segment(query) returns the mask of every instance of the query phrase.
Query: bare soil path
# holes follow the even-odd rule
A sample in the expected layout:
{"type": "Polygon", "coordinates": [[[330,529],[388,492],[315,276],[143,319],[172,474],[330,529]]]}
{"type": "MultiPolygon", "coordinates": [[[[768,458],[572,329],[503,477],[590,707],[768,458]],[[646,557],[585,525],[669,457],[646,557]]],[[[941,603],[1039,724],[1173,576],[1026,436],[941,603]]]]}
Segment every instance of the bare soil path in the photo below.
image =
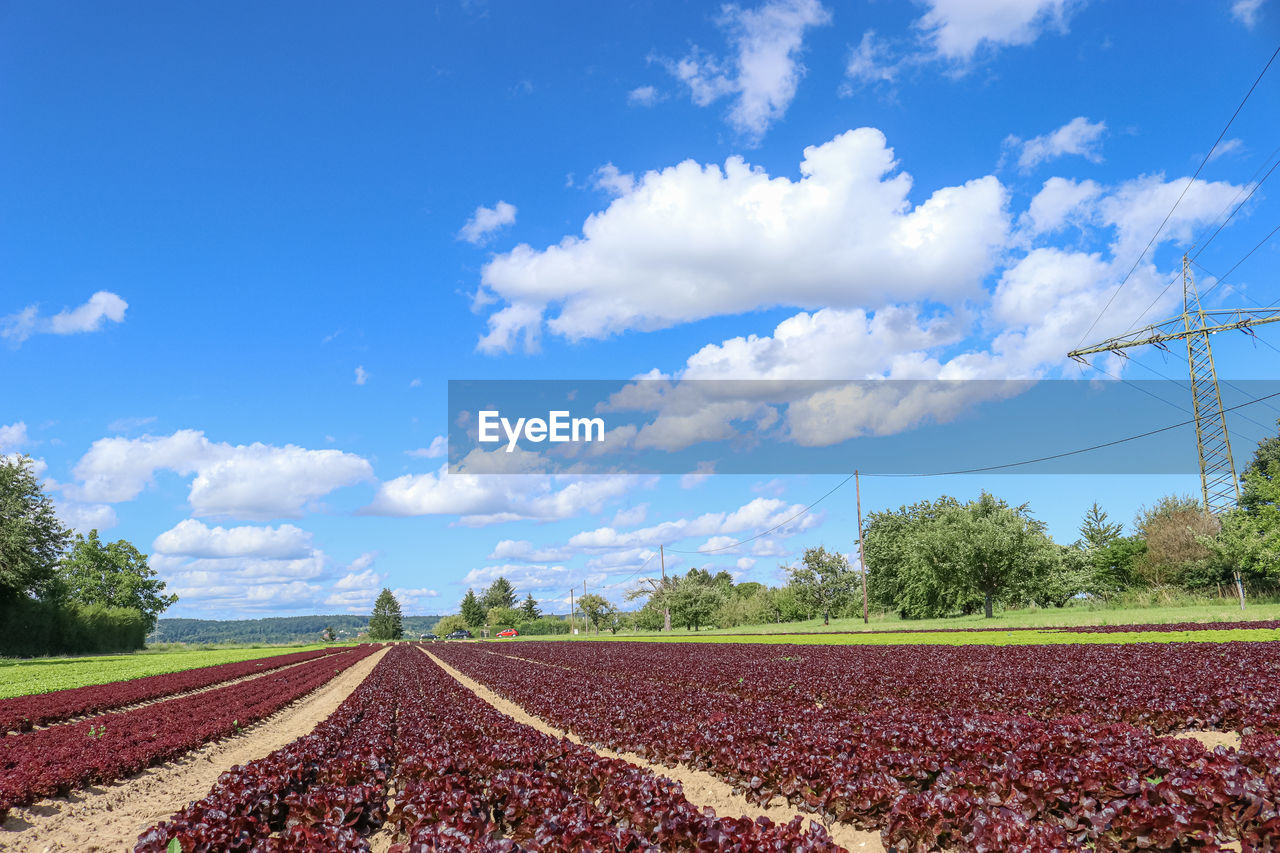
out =
{"type": "Polygon", "coordinates": [[[304,735],[329,716],[368,675],[386,653],[386,647],[354,665],[308,695],[244,730],[244,734],[205,745],[179,760],[158,766],[116,783],[84,789],[68,797],[45,800],[25,809],[15,809],[0,826],[0,850],[16,853],[65,853],[85,851],[132,851],[139,833],[206,795],[221,774],[232,767],[260,758],[304,735]]]}
{"type": "MultiPolygon", "coordinates": [[[[650,762],[636,754],[619,752],[587,744],[593,750],[602,756],[623,760],[680,783],[685,797],[697,807],[712,806],[718,815],[727,816],[745,815],[752,818],[762,815],[777,823],[786,823],[798,815],[807,823],[814,815],[799,811],[788,805],[773,805],[765,809],[749,802],[740,794],[735,794],[729,784],[711,774],[681,765],[673,769],[650,762]]],[[[428,651],[422,649],[432,660],[454,678],[496,709],[519,722],[555,737],[563,737],[575,743],[584,743],[575,734],[556,728],[541,718],[530,714],[517,704],[505,699],[487,687],[456,670],[428,651]]],[[[846,825],[834,824],[827,828],[836,843],[855,853],[878,853],[885,850],[879,833],[858,830],[846,825]]]]}

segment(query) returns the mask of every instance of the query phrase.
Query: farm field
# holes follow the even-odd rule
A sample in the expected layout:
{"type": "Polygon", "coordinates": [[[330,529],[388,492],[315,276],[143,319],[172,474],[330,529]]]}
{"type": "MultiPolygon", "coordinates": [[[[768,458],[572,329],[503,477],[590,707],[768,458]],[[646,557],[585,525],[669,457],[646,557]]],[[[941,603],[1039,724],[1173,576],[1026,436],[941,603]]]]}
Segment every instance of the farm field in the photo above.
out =
{"type": "MultiPolygon", "coordinates": [[[[668,635],[639,637],[580,634],[572,642],[589,642],[593,640],[616,640],[623,643],[707,643],[712,645],[745,643],[754,646],[1083,646],[1120,643],[1199,643],[1272,642],[1280,639],[1280,628],[1256,628],[1189,630],[1150,630],[1135,626],[1134,630],[1092,631],[1039,630],[1035,629],[927,631],[857,631],[853,633],[795,634],[685,634],[677,630],[668,635]]],[[[542,638],[519,638],[526,643],[548,642],[542,638]]]]}
{"type": "MultiPolygon", "coordinates": [[[[697,633],[711,635],[745,635],[750,634],[908,631],[1058,628],[1185,623],[1201,623],[1280,620],[1280,602],[1250,602],[1243,613],[1234,599],[1217,599],[1195,604],[1133,606],[1102,606],[1090,604],[1071,604],[1062,608],[1028,608],[998,612],[990,620],[979,614],[932,619],[902,619],[893,614],[871,612],[869,625],[860,618],[833,618],[827,626],[819,619],[778,624],[746,625],[733,628],[703,628],[697,633]]],[[[661,633],[646,631],[627,631],[638,636],[658,638],[661,633]]]]}
{"type": "Polygon", "coordinates": [[[345,650],[195,696],[159,701],[132,711],[0,738],[0,806],[13,812],[0,833],[0,848],[18,850],[256,851],[787,850],[811,851],[1276,850],[1280,822],[1280,645],[1235,641],[951,646],[740,643],[409,643],[345,650]],[[86,741],[86,728],[105,725],[102,742],[86,741]],[[99,786],[65,800],[47,800],[88,784],[99,786]],[[192,764],[179,757],[195,747],[208,757],[192,764]]]}
{"type": "Polygon", "coordinates": [[[0,658],[0,699],[177,672],[200,667],[258,659],[290,652],[328,648],[328,645],[315,644],[303,646],[150,651],[125,654],[26,659],[0,658]]]}

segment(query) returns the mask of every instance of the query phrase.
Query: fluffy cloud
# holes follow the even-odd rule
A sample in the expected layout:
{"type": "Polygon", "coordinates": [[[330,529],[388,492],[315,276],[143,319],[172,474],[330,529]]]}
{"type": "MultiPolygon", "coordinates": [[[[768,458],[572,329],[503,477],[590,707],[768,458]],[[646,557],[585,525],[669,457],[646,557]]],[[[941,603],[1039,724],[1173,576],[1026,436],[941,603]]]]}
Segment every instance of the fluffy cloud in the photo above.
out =
{"type": "Polygon", "coordinates": [[[1041,163],[1067,155],[1079,155],[1092,162],[1101,162],[1101,156],[1098,151],[1098,146],[1106,129],[1105,122],[1091,122],[1085,117],[1081,116],[1073,119],[1065,125],[1047,134],[1035,137],[1024,142],[1016,137],[1009,137],[1007,142],[1011,147],[1020,148],[1018,163],[1020,169],[1027,171],[1041,163]]]}
{"type": "Polygon", "coordinates": [[[1031,44],[1047,27],[1064,31],[1070,14],[1080,4],[1071,0],[927,0],[929,9],[914,25],[921,30],[935,55],[941,59],[959,62],[968,62],[979,49],[1031,44]]]}
{"type": "Polygon", "coordinates": [[[57,514],[64,524],[79,533],[86,534],[92,530],[104,530],[116,527],[118,520],[114,508],[104,504],[84,504],[73,502],[58,502],[57,507],[57,514]]]}
{"type": "Polygon", "coordinates": [[[565,566],[558,565],[498,564],[470,570],[462,579],[462,585],[473,588],[483,588],[489,585],[500,576],[504,577],[520,590],[557,589],[568,586],[569,572],[565,566]]]}
{"type": "Polygon", "coordinates": [[[512,224],[516,221],[517,207],[504,201],[499,201],[494,208],[478,206],[473,216],[468,220],[459,233],[460,238],[475,245],[483,243],[494,233],[504,227],[512,224]]]}
{"type": "Polygon", "coordinates": [[[659,91],[653,86],[648,85],[635,88],[628,92],[628,103],[637,106],[653,106],[660,98],[659,91]]]}
{"type": "Polygon", "coordinates": [[[574,555],[573,550],[562,548],[538,548],[532,542],[525,540],[511,540],[507,539],[499,541],[487,559],[536,563],[560,562],[568,559],[574,555]]]}
{"type": "Polygon", "coordinates": [[[875,31],[867,30],[858,45],[851,49],[846,65],[845,75],[851,85],[840,92],[844,95],[852,94],[852,85],[862,85],[892,82],[898,74],[899,64],[892,59],[885,45],[876,39],[875,31]]]}
{"type": "Polygon", "coordinates": [[[1255,26],[1262,5],[1265,0],[1235,0],[1231,7],[1231,13],[1233,18],[1251,29],[1255,26]]]}
{"type": "Polygon", "coordinates": [[[215,558],[252,556],[274,559],[297,559],[309,556],[312,552],[312,538],[310,533],[288,524],[275,527],[262,527],[244,526],[230,528],[216,527],[210,528],[193,518],[181,522],[173,528],[161,534],[154,540],[153,549],[162,553],[195,557],[215,558]]]}
{"type": "MultiPolygon", "coordinates": [[[[632,444],[673,448],[759,432],[771,412],[780,413],[782,429],[770,435],[806,446],[824,446],[860,435],[897,433],[929,419],[946,421],[971,404],[1020,392],[1023,384],[923,382],[830,385],[811,392],[797,380],[902,379],[918,380],[1027,379],[1056,374],[1064,368],[1064,355],[1088,333],[1090,341],[1120,333],[1147,309],[1151,320],[1162,318],[1178,304],[1177,289],[1164,292],[1170,276],[1148,260],[1137,267],[1117,296],[1112,295],[1189,180],[1146,176],[1111,187],[1057,178],[1047,180],[1020,218],[994,287],[960,306],[888,305],[877,310],[834,308],[799,313],[777,324],[771,334],[742,336],[703,346],[672,374],[675,390],[662,392],[664,381],[634,386],[635,398],[615,407],[657,413],[638,433],[632,444]],[[1108,251],[1085,252],[1035,245],[1036,239],[1069,223],[1080,228],[1087,243],[1107,244],[1108,251]],[[684,383],[689,379],[781,380],[776,384],[684,383]],[[976,331],[984,343],[970,343],[976,331]]],[[[1243,188],[1229,183],[1196,181],[1186,192],[1156,244],[1191,240],[1198,229],[1215,220],[1243,188]]],[[[666,378],[653,371],[642,378],[666,378]]]]}
{"type": "Polygon", "coordinates": [[[222,614],[243,616],[257,612],[297,611],[325,612],[328,607],[355,613],[367,613],[384,582],[384,577],[372,569],[374,554],[366,552],[347,566],[333,566],[321,551],[313,549],[304,557],[293,559],[253,556],[190,557],[176,554],[156,553],[150,562],[170,589],[180,596],[179,609],[205,617],[222,614]]]}
{"type": "Polygon", "coordinates": [[[301,516],[307,504],[339,488],[370,480],[373,476],[372,466],[359,456],[335,450],[310,450],[292,445],[280,447],[258,443],[243,445],[210,442],[201,431],[181,430],[169,436],[115,437],[98,439],[75,466],[74,473],[80,485],[64,487],[68,496],[78,500],[111,503],[131,500],[153,481],[156,471],[168,470],[184,476],[195,475],[188,496],[195,516],[225,516],[255,520],[301,516]]]}
{"type": "Polygon", "coordinates": [[[773,306],[865,308],[924,296],[941,301],[961,300],[976,293],[1010,231],[1004,187],[992,176],[937,190],[916,206],[909,201],[912,179],[897,169],[893,154],[879,130],[865,128],[844,133],[827,143],[805,149],[800,180],[771,176],[735,157],[722,168],[690,161],[641,177],[632,190],[586,220],[582,237],[569,237],[541,251],[523,244],[489,262],[482,271],[482,292],[508,303],[489,317],[489,331],[478,346],[486,352],[511,350],[523,336],[526,347],[535,344],[548,310],[559,309],[544,322],[551,331],[571,340],[602,337],[628,330],[653,330],[717,315],[736,314],[773,306]]]}
{"type": "Polygon", "coordinates": [[[726,32],[734,55],[726,60],[704,54],[697,50],[679,61],[666,61],[667,69],[688,87],[695,105],[706,106],[723,97],[732,97],[734,101],[728,115],[729,123],[751,142],[758,142],[772,124],[782,118],[794,97],[804,69],[799,60],[806,29],[830,23],[830,13],[816,0],[770,0],[756,9],[744,9],[731,4],[723,7],[720,25],[726,32]]]}
{"type": "Polygon", "coordinates": [[[365,385],[369,377],[368,373],[361,364],[354,370],[354,380],[356,385],[365,385]]]}
{"type": "Polygon", "coordinates": [[[1059,177],[1052,177],[1044,182],[1042,188],[1033,198],[1026,213],[1022,216],[1022,222],[1035,235],[1051,233],[1074,221],[1083,224],[1092,213],[1091,204],[1102,192],[1101,186],[1090,180],[1076,181],[1059,177]]]}
{"type": "Polygon", "coordinates": [[[435,601],[439,596],[439,592],[429,588],[403,588],[397,587],[391,591],[399,603],[405,615],[416,615],[421,614],[429,608],[439,607],[435,601]]]}
{"type": "Polygon", "coordinates": [[[605,504],[651,479],[631,476],[591,476],[587,477],[528,475],[449,473],[447,464],[434,473],[406,475],[383,483],[371,504],[360,512],[369,515],[412,516],[429,515],[460,515],[462,524],[476,526],[519,520],[555,520],[569,518],[584,512],[599,512],[605,504]]]}
{"type": "MultiPolygon", "coordinates": [[[[611,527],[604,527],[576,534],[568,540],[569,547],[587,550],[604,550],[643,547],[653,547],[689,537],[733,534],[764,529],[780,524],[803,510],[804,506],[770,498],[757,498],[732,512],[711,512],[689,519],[680,519],[628,532],[620,532],[611,527]]],[[[777,536],[792,535],[819,524],[821,516],[809,512],[778,532],[777,536]]]]}
{"type": "Polygon", "coordinates": [[[434,437],[427,447],[406,451],[407,455],[417,458],[426,458],[431,459],[444,457],[447,453],[448,442],[445,436],[442,435],[434,437]]]}
{"type": "Polygon", "coordinates": [[[19,421],[9,425],[0,425],[0,453],[10,453],[15,452],[28,443],[27,427],[25,422],[19,421]]]}
{"type": "Polygon", "coordinates": [[[128,305],[120,296],[108,291],[100,291],[93,294],[87,302],[75,308],[67,308],[50,317],[39,316],[37,305],[28,306],[19,312],[0,319],[0,337],[6,338],[14,345],[20,344],[33,334],[40,333],[64,335],[97,331],[108,321],[117,323],[122,322],[128,305]]]}

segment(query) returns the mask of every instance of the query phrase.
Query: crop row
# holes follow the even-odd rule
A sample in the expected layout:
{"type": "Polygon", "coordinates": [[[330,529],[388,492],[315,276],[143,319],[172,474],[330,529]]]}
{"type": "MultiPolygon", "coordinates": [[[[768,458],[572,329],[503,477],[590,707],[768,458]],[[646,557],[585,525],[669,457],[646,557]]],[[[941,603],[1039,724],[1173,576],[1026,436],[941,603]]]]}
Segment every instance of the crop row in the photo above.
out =
{"type": "Polygon", "coordinates": [[[906,634],[991,633],[1004,632],[1105,633],[1129,633],[1214,631],[1244,629],[1280,629],[1280,620],[1255,620],[1249,621],[1195,622],[1050,627],[1036,626],[1015,626],[944,628],[886,628],[863,630],[770,632],[770,636],[804,636],[906,634]]]}
{"type": "MultiPolygon", "coordinates": [[[[450,663],[535,714],[592,742],[670,765],[680,763],[715,773],[762,806],[778,798],[829,819],[880,831],[887,847],[901,851],[1219,850],[1228,839],[1239,838],[1246,852],[1280,850],[1280,738],[1260,734],[1247,737],[1241,750],[1206,750],[1194,740],[1168,738],[1103,716],[1072,715],[1041,719],[1023,713],[980,710],[984,682],[998,691],[1015,672],[986,671],[972,664],[940,683],[931,680],[927,657],[938,650],[899,648],[897,666],[908,673],[919,662],[918,682],[898,696],[867,688],[857,649],[844,648],[843,692],[857,701],[817,703],[791,681],[798,674],[776,647],[728,648],[713,687],[699,682],[704,672],[666,644],[575,647],[532,643],[517,652],[556,665],[548,666],[489,653],[476,647],[447,647],[439,653],[450,663]],[[957,707],[911,700],[969,680],[976,689],[957,692],[957,707]],[[742,654],[756,655],[758,667],[743,666],[742,654]]],[[[719,647],[700,646],[715,665],[719,647]]],[[[1197,673],[1188,671],[1185,685],[1194,688],[1197,673]]]]}
{"type": "Polygon", "coordinates": [[[169,851],[174,840],[185,853],[219,850],[276,853],[287,851],[370,850],[367,835],[385,822],[400,840],[390,848],[397,853],[437,850],[462,851],[839,851],[819,825],[803,831],[800,819],[781,827],[765,819],[723,818],[689,804],[678,784],[622,761],[602,757],[582,746],[545,735],[500,713],[459,684],[414,647],[394,647],[359,689],[310,735],[265,758],[223,775],[209,796],[141,835],[136,853],[169,851]]]}
{"type": "Polygon", "coordinates": [[[216,684],[270,671],[343,651],[342,646],[274,656],[128,680],[0,700],[0,735],[13,731],[19,732],[89,714],[95,714],[211,686],[216,684]]]}
{"type": "Polygon", "coordinates": [[[596,670],[626,681],[645,680],[681,686],[686,684],[745,698],[775,700],[799,707],[822,706],[830,711],[867,712],[890,706],[900,710],[1019,714],[1047,720],[1063,716],[1086,715],[1109,722],[1125,722],[1161,734],[1189,729],[1280,732],[1280,644],[1266,642],[1150,644],[1073,644],[1006,647],[982,646],[833,646],[821,645],[574,643],[528,642],[507,653],[558,666],[596,670]]]}
{"type": "Polygon", "coordinates": [[[364,645],[256,678],[195,695],[171,699],[124,712],[102,715],[79,722],[0,738],[0,818],[12,807],[30,804],[40,798],[62,795],[85,785],[111,781],[175,757],[206,742],[235,733],[324,684],[340,672],[376,651],[378,646],[364,645]]]}

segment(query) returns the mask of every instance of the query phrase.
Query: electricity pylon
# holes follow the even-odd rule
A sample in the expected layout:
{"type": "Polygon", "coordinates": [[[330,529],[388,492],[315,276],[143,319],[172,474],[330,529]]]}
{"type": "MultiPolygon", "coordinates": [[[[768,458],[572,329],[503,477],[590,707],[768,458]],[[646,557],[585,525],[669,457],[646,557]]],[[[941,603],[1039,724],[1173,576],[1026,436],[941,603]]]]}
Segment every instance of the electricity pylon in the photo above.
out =
{"type": "MultiPolygon", "coordinates": [[[[1217,332],[1239,330],[1252,335],[1254,326],[1280,321],[1280,307],[1206,310],[1202,306],[1188,257],[1184,254],[1182,268],[1184,304],[1182,313],[1164,321],[1067,353],[1070,358],[1085,364],[1087,355],[1108,352],[1127,358],[1126,349],[1150,344],[1170,353],[1167,342],[1181,339],[1186,342],[1204,507],[1207,512],[1216,515],[1226,511],[1239,502],[1240,493],[1209,336],[1217,332]]],[[[1243,590],[1238,572],[1235,577],[1244,609],[1243,590]]]]}

